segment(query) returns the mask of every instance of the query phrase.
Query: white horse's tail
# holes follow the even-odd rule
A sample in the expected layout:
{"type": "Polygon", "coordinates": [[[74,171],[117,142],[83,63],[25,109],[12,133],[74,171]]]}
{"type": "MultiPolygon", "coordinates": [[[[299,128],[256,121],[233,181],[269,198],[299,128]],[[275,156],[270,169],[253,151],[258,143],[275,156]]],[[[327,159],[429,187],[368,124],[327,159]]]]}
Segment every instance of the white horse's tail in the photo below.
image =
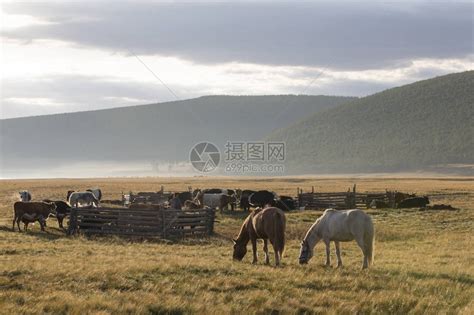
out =
{"type": "Polygon", "coordinates": [[[364,243],[366,251],[366,255],[368,256],[368,261],[369,265],[372,265],[374,261],[375,244],[375,234],[374,227],[372,221],[373,220],[368,220],[368,225],[365,232],[364,239],[364,243]]]}

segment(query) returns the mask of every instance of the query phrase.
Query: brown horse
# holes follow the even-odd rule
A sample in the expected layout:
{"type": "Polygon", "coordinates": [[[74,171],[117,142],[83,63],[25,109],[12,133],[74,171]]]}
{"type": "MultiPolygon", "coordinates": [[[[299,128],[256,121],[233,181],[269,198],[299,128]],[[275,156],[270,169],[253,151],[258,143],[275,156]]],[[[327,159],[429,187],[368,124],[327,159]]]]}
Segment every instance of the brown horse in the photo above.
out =
{"type": "Polygon", "coordinates": [[[275,257],[275,263],[278,267],[284,250],[286,218],[283,211],[274,207],[269,207],[264,209],[257,209],[250,214],[245,220],[237,237],[234,241],[233,255],[233,259],[241,261],[247,252],[247,245],[250,240],[252,244],[253,254],[253,264],[257,263],[257,239],[263,239],[264,243],[263,249],[265,253],[265,264],[269,264],[268,243],[267,245],[269,239],[274,249],[275,257]]]}

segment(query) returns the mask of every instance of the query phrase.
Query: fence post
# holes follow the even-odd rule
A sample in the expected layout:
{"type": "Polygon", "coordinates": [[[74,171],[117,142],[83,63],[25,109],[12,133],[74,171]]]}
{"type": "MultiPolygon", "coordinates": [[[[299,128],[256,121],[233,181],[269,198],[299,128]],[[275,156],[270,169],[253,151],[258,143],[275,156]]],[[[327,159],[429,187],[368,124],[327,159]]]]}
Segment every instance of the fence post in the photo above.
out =
{"type": "Polygon", "coordinates": [[[165,218],[166,218],[165,214],[165,210],[163,210],[161,211],[162,215],[162,234],[163,234],[162,236],[165,240],[166,236],[166,223],[165,218]]]}
{"type": "Polygon", "coordinates": [[[215,216],[215,210],[213,209],[208,210],[211,212],[209,226],[209,235],[213,235],[214,226],[215,216]]]}
{"type": "Polygon", "coordinates": [[[353,201],[352,208],[356,208],[357,203],[356,200],[356,184],[354,184],[353,187],[353,201]]]}
{"type": "Polygon", "coordinates": [[[72,235],[76,234],[78,228],[77,219],[77,208],[75,207],[71,209],[71,210],[68,229],[67,231],[67,235],[72,235]]]}

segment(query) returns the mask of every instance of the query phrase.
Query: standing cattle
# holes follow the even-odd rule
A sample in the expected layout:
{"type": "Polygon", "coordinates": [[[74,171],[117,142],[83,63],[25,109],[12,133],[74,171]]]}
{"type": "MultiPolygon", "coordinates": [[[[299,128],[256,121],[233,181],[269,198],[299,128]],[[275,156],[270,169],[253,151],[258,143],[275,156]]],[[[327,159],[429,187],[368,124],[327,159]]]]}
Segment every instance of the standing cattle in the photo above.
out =
{"type": "Polygon", "coordinates": [[[93,189],[87,189],[86,191],[93,193],[96,198],[96,199],[100,201],[102,198],[102,194],[101,189],[97,188],[93,189]]]}
{"type": "Polygon", "coordinates": [[[280,198],[279,198],[281,203],[284,204],[284,207],[279,207],[277,204],[277,207],[285,211],[286,210],[288,211],[297,209],[296,208],[295,199],[289,196],[280,196],[280,198]]]}
{"type": "Polygon", "coordinates": [[[228,194],[212,194],[204,193],[202,197],[202,205],[205,206],[212,208],[219,208],[221,211],[234,201],[235,203],[235,197],[227,195],[228,194]]]}
{"type": "Polygon", "coordinates": [[[71,208],[70,204],[64,201],[58,200],[54,201],[47,199],[46,199],[42,202],[53,203],[56,205],[56,217],[60,228],[63,228],[63,221],[66,216],[70,214],[72,208],[71,208]]]}
{"type": "MultiPolygon", "coordinates": [[[[57,206],[53,203],[37,202],[19,202],[15,202],[14,206],[13,231],[15,228],[15,223],[17,223],[19,232],[21,231],[20,224],[21,219],[29,220],[35,220],[35,218],[39,218],[41,216],[46,220],[52,212],[54,215],[57,206]],[[28,216],[23,216],[26,214],[28,216]]],[[[44,230],[44,224],[40,227],[44,230]]]]}
{"type": "Polygon", "coordinates": [[[31,194],[26,190],[24,190],[19,192],[20,198],[21,201],[26,202],[32,201],[31,200],[31,194]]]}
{"type": "Polygon", "coordinates": [[[397,208],[415,208],[419,207],[422,208],[426,207],[427,204],[429,204],[429,200],[428,197],[424,196],[425,197],[419,197],[409,198],[405,199],[398,204],[397,208]]]}
{"type": "MultiPolygon", "coordinates": [[[[240,193],[240,208],[244,210],[245,211],[250,211],[250,207],[251,205],[249,201],[249,197],[254,193],[257,191],[249,190],[242,190],[240,193]]],[[[239,195],[239,192],[238,193],[239,195]]]]}
{"type": "Polygon", "coordinates": [[[182,205],[184,205],[186,201],[188,201],[193,200],[193,196],[192,192],[187,191],[183,192],[177,193],[177,199],[178,197],[182,205]]]}
{"type": "Polygon", "coordinates": [[[276,197],[274,193],[266,190],[261,190],[254,193],[248,198],[250,205],[257,207],[264,207],[267,205],[274,205],[275,203],[276,197]]]}
{"type": "Polygon", "coordinates": [[[67,197],[69,204],[73,207],[99,207],[100,203],[96,196],[93,193],[89,191],[82,192],[68,191],[67,197]]]}
{"type": "Polygon", "coordinates": [[[27,232],[29,223],[33,223],[37,220],[40,224],[41,229],[43,232],[46,225],[46,219],[41,215],[33,214],[29,214],[25,213],[21,218],[20,220],[24,223],[24,231],[27,232]]]}

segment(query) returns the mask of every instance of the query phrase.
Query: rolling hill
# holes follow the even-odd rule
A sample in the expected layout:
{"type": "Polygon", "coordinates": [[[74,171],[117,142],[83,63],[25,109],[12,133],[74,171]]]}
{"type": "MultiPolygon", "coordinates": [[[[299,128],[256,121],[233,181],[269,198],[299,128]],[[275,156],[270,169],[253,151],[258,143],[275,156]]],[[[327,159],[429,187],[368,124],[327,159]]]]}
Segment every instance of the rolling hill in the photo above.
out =
{"type": "MultiPolygon", "coordinates": [[[[10,177],[20,173],[21,177],[40,176],[66,176],[77,168],[77,163],[88,162],[95,166],[101,161],[113,161],[118,168],[104,173],[104,168],[92,170],[85,176],[127,175],[121,165],[125,162],[141,161],[146,163],[187,161],[192,146],[199,141],[210,141],[223,148],[226,141],[253,141],[263,138],[273,130],[286,126],[320,110],[325,110],[354,99],[346,97],[320,96],[290,96],[210,96],[181,101],[103,110],[20,118],[0,120],[1,136],[1,177],[10,177]],[[51,173],[51,169],[63,168],[65,174],[51,173]]],[[[138,173],[142,175],[160,175],[157,173],[138,173]]],[[[138,175],[132,169],[129,175],[138,175]]]]}
{"type": "Polygon", "coordinates": [[[286,141],[288,169],[290,173],[335,173],[348,172],[352,173],[371,172],[411,171],[420,170],[434,171],[446,169],[464,174],[473,174],[474,154],[474,70],[438,77],[391,89],[366,97],[355,100],[341,106],[314,114],[286,128],[280,129],[269,135],[268,139],[281,140],[286,141]]]}

